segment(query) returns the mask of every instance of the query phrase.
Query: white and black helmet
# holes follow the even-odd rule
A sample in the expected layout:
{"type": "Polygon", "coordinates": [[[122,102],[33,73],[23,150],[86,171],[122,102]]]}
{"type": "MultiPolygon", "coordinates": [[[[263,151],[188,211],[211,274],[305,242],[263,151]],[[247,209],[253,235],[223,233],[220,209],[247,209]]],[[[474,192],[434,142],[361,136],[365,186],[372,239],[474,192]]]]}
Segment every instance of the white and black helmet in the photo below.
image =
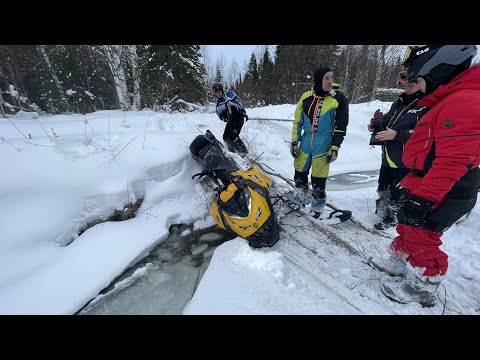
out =
{"type": "Polygon", "coordinates": [[[403,66],[408,67],[407,72],[407,81],[411,82],[415,80],[417,76],[423,77],[430,85],[434,89],[440,85],[447,83],[461,72],[467,69],[471,64],[472,59],[477,53],[477,49],[475,45],[427,45],[425,46],[409,46],[405,54],[403,61],[403,66]]]}

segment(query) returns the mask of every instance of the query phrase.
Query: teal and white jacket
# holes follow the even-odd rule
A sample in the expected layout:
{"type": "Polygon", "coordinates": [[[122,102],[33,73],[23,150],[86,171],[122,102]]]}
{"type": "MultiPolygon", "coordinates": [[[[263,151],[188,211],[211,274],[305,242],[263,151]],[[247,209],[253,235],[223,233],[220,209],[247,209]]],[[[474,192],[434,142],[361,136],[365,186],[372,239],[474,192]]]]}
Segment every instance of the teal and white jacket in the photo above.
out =
{"type": "Polygon", "coordinates": [[[349,119],[349,112],[348,101],[341,91],[337,91],[332,90],[324,97],[316,95],[313,89],[304,93],[301,97],[297,105],[295,112],[295,116],[292,133],[292,143],[298,143],[304,153],[316,156],[327,153],[332,148],[338,150],[342,144],[346,131],[349,119]]]}

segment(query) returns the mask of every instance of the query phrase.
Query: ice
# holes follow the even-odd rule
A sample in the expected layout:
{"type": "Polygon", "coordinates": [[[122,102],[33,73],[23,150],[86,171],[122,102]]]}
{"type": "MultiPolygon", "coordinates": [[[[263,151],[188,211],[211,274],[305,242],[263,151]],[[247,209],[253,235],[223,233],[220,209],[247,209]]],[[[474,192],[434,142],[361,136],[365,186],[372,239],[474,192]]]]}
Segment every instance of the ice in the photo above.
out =
{"type": "Polygon", "coordinates": [[[215,242],[223,239],[224,237],[223,235],[216,233],[207,233],[202,235],[201,235],[198,240],[200,242],[215,242]]]}
{"type": "Polygon", "coordinates": [[[203,252],[203,254],[202,254],[204,259],[206,259],[212,256],[216,248],[217,247],[210,247],[210,248],[203,252]]]}
{"type": "Polygon", "coordinates": [[[208,244],[204,244],[206,243],[194,246],[191,247],[191,252],[193,256],[195,256],[201,253],[207,249],[208,248],[208,244]]]}
{"type": "Polygon", "coordinates": [[[181,314],[183,309],[194,294],[195,285],[200,269],[184,264],[169,264],[160,269],[156,267],[128,286],[112,291],[81,312],[82,315],[173,315],[181,314]]]}
{"type": "Polygon", "coordinates": [[[173,254],[171,252],[164,250],[164,252],[158,253],[158,259],[162,260],[163,261],[172,261],[174,258],[173,254]]]}

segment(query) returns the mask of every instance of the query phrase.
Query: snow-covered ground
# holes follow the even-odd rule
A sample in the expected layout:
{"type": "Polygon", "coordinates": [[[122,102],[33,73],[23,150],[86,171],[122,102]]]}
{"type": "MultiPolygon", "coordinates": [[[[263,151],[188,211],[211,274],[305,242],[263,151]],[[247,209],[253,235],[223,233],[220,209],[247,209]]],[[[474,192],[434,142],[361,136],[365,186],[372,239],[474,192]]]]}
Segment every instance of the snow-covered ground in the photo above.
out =
{"type": "MultiPolygon", "coordinates": [[[[2,161],[0,186],[0,314],[73,314],[94,298],[127,268],[141,259],[168,237],[170,226],[174,224],[193,224],[197,230],[213,225],[209,215],[211,195],[191,176],[202,169],[190,155],[189,143],[208,129],[220,140],[225,126],[212,111],[168,114],[144,110],[139,112],[101,111],[86,115],[59,115],[34,118],[22,113],[11,119],[0,119],[0,157],[2,161]],[[88,223],[105,218],[138,198],[144,198],[135,218],[120,222],[103,222],[78,235],[88,223]]],[[[478,314],[480,310],[480,249],[476,238],[480,228],[478,205],[467,220],[445,232],[442,248],[449,256],[450,263],[447,278],[439,289],[437,306],[427,309],[417,304],[401,305],[382,296],[379,285],[386,276],[366,266],[366,257],[375,254],[386,255],[386,248],[396,232],[389,228],[387,237],[376,236],[356,228],[351,224],[328,228],[341,239],[326,235],[306,219],[291,214],[280,219],[283,231],[279,242],[271,248],[252,249],[242,237],[227,241],[215,249],[210,264],[183,314],[441,314],[478,314]]],[[[390,103],[376,102],[350,105],[350,123],[337,160],[331,165],[330,175],[379,169],[381,151],[379,147],[369,148],[366,126],[375,109],[389,110],[390,103]]],[[[249,120],[240,134],[252,156],[287,178],[293,178],[293,162],[289,149],[292,123],[288,122],[249,120]]],[[[354,218],[370,226],[379,220],[374,214],[376,186],[348,191],[327,190],[328,201],[339,207],[352,210],[354,218]]],[[[295,104],[246,109],[250,117],[292,119],[295,104]]],[[[144,273],[138,271],[127,284],[138,284],[144,273]]],[[[152,271],[154,267],[146,265],[144,272],[152,271]]]]}

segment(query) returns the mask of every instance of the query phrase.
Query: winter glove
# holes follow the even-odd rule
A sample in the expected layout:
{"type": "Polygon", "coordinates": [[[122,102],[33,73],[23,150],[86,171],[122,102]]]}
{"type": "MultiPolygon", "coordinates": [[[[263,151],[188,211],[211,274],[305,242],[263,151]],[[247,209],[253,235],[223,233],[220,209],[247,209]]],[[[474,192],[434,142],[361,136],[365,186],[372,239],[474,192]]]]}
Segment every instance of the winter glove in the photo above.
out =
{"type": "Polygon", "coordinates": [[[239,109],[239,111],[243,117],[245,121],[245,122],[249,120],[247,119],[249,119],[245,109],[239,109]]]}
{"type": "Polygon", "coordinates": [[[415,195],[407,194],[406,201],[399,210],[397,214],[397,217],[399,224],[403,224],[411,226],[422,226],[427,215],[427,214],[431,212],[436,203],[415,195]]]}
{"type": "Polygon", "coordinates": [[[337,158],[338,154],[338,149],[340,149],[336,146],[332,146],[330,150],[327,152],[326,161],[327,164],[330,163],[334,162],[337,158]]]}
{"type": "Polygon", "coordinates": [[[371,118],[370,123],[368,126],[368,130],[372,132],[377,132],[385,130],[384,125],[383,111],[382,113],[379,108],[375,112],[373,117],[371,118]]]}
{"type": "Polygon", "coordinates": [[[217,112],[217,115],[221,121],[227,122],[227,117],[226,112],[222,112],[222,113],[217,112]]]}
{"type": "Polygon", "coordinates": [[[298,143],[294,142],[292,142],[290,148],[290,150],[292,157],[297,158],[299,154],[298,149],[298,143]]]}
{"type": "Polygon", "coordinates": [[[374,114],[373,118],[370,120],[373,120],[375,123],[378,119],[382,119],[383,121],[383,112],[380,111],[380,109],[377,109],[374,114]]]}
{"type": "Polygon", "coordinates": [[[409,191],[408,189],[400,185],[400,183],[397,183],[392,189],[391,187],[390,193],[392,201],[396,204],[396,210],[398,213],[398,209],[406,202],[409,191]]]}

